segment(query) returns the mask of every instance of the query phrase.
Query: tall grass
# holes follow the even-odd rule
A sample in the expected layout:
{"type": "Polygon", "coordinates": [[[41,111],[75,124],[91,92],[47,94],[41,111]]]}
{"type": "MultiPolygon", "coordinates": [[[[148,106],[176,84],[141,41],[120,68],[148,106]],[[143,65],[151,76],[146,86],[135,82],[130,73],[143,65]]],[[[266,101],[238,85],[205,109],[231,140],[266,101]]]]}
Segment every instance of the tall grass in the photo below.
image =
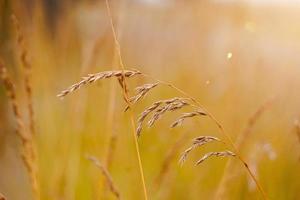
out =
{"type": "MultiPolygon", "coordinates": [[[[297,181],[296,164],[291,157],[297,153],[291,152],[290,156],[285,156],[287,151],[299,147],[287,146],[285,142],[296,138],[283,136],[286,141],[279,141],[278,135],[274,136],[277,147],[283,147],[278,156],[283,162],[276,160],[270,165],[261,165],[259,175],[252,167],[252,160],[245,159],[252,150],[243,152],[250,139],[257,140],[252,134],[260,118],[272,104],[272,100],[262,104],[249,118],[243,130],[239,130],[243,117],[258,98],[253,94],[250,101],[248,97],[236,98],[245,93],[252,92],[259,84],[236,86],[241,82],[246,82],[235,67],[230,68],[230,75],[237,77],[235,81],[230,80],[234,88],[227,88],[226,81],[204,67],[195,72],[189,68],[172,69],[173,56],[166,55],[162,56],[167,65],[165,73],[158,74],[161,66],[154,65],[156,57],[151,58],[151,62],[144,60],[133,62],[130,57],[135,47],[127,37],[132,37],[132,26],[138,24],[135,17],[129,14],[127,25],[120,22],[119,12],[131,12],[134,6],[130,5],[125,9],[116,2],[106,0],[100,5],[105,7],[109,21],[109,31],[106,31],[103,40],[107,39],[107,45],[110,49],[113,38],[113,50],[112,57],[106,55],[105,47],[95,43],[91,55],[84,61],[78,76],[83,78],[60,93],[58,97],[63,98],[89,86],[100,87],[107,81],[109,85],[107,95],[92,93],[94,99],[86,97],[87,90],[66,100],[66,104],[72,102],[72,117],[77,119],[68,124],[69,116],[58,115],[56,102],[50,102],[48,95],[53,95],[63,83],[70,80],[76,72],[72,66],[77,67],[78,55],[82,44],[78,40],[78,32],[73,35],[74,12],[61,16],[59,29],[70,29],[61,32],[60,45],[52,36],[44,40],[33,39],[33,43],[29,43],[34,51],[29,51],[25,35],[17,17],[12,17],[17,38],[16,51],[20,54],[18,58],[22,68],[22,87],[25,99],[19,99],[19,91],[15,89],[16,79],[10,77],[4,64],[0,62],[0,75],[12,108],[17,127],[17,135],[21,142],[22,161],[28,174],[35,199],[43,198],[84,199],[109,199],[111,194],[117,199],[130,198],[143,195],[143,199],[195,199],[201,198],[230,199],[234,194],[227,187],[229,183],[239,190],[240,198],[253,199],[258,193],[264,199],[279,194],[278,199],[297,198],[299,185],[297,181]],[[238,182],[231,182],[232,175],[238,175],[236,166],[244,169],[248,178],[256,184],[257,192],[247,191],[244,177],[240,176],[238,182]],[[47,148],[43,147],[37,152],[35,138],[40,129],[36,129],[35,123],[41,123],[39,127],[48,124],[39,138],[39,142],[47,144],[47,148]],[[106,70],[95,74],[91,68],[97,66],[96,59],[100,56],[105,57],[106,70]],[[158,76],[175,79],[175,74],[179,85],[188,87],[189,93],[171,83],[155,78],[158,76]],[[35,87],[43,91],[35,94],[32,90],[32,68],[41,73],[33,74],[37,81],[35,87]],[[138,63],[156,69],[151,72],[155,77],[148,75],[147,68],[131,68],[138,63]],[[130,123],[125,125],[117,118],[123,114],[129,117],[130,123]],[[36,152],[40,154],[43,175],[39,172],[36,152]],[[84,173],[93,168],[100,169],[100,181],[95,173],[84,173]],[[91,163],[81,161],[82,157],[87,151],[95,156],[87,156],[91,163]],[[43,66],[38,62],[31,62],[29,53],[42,60],[43,66]],[[107,113],[100,113],[98,109],[107,101],[107,113]],[[124,135],[128,129],[131,133],[130,146],[124,135]],[[131,167],[133,158],[138,164],[135,169],[131,167]],[[266,171],[274,167],[274,177],[266,171]],[[118,108],[122,97],[124,101],[123,109],[118,108]],[[231,136],[236,132],[240,132],[235,140],[231,136]],[[169,198],[159,196],[163,193],[169,193],[169,198]],[[63,156],[58,154],[62,147],[65,151],[63,156]],[[234,111],[235,104],[241,104],[235,108],[246,108],[234,111]],[[192,160],[195,166],[189,166],[188,160],[192,160]],[[40,174],[43,178],[42,187],[39,182],[40,174]],[[62,161],[69,159],[69,167],[62,161]],[[166,123],[172,134],[167,134],[166,123]],[[121,40],[121,32],[125,32],[129,29],[121,40]],[[66,73],[59,79],[59,72],[66,73]],[[48,48],[56,52],[52,54],[48,52],[48,48]],[[93,149],[96,145],[102,151],[93,149]],[[138,182],[132,174],[138,175],[138,182]],[[134,148],[134,156],[129,155],[134,148]],[[64,22],[66,16],[70,21],[64,22]],[[60,177],[52,178],[53,174],[60,177]],[[54,164],[48,165],[54,159],[54,164]],[[64,51],[58,50],[63,46],[64,51]],[[195,127],[189,125],[194,122],[195,127]],[[291,177],[296,179],[290,182],[291,177]],[[201,83],[207,84],[199,87],[201,83]],[[244,93],[239,90],[246,89],[244,93]],[[103,55],[98,55],[99,50],[103,55]],[[224,170],[221,163],[225,164],[224,170]]],[[[281,112],[267,130],[272,135],[284,130],[274,130],[285,123],[284,118],[292,111],[284,107],[285,112],[281,112]]],[[[160,11],[166,11],[162,9],[150,16],[162,21],[161,27],[172,22],[160,11]]],[[[187,66],[194,64],[184,56],[173,60],[181,67],[182,62],[187,66]]],[[[158,49],[169,42],[157,37],[158,49]]],[[[227,57],[233,62],[240,56],[236,53],[227,57]]],[[[294,122],[295,133],[299,135],[299,122],[294,122]]],[[[4,195],[10,197],[8,190],[3,188],[4,195]]],[[[152,48],[142,50],[151,55],[152,48]]],[[[154,35],[159,30],[150,28],[154,35]]],[[[179,49],[182,54],[190,49],[179,49]]],[[[136,34],[145,34],[138,28],[136,34]]],[[[147,32],[147,38],[152,37],[152,33],[147,32]]],[[[179,7],[172,10],[182,12],[179,7]]],[[[149,45],[147,40],[141,47],[149,45]]],[[[271,94],[275,88],[267,89],[271,94]]],[[[186,16],[196,17],[188,12],[186,16]]],[[[270,137],[266,131],[263,137],[270,137]]],[[[65,107],[58,110],[64,112],[65,107]]],[[[260,92],[266,90],[256,89],[260,92]]]]}
{"type": "MultiPolygon", "coordinates": [[[[219,152],[210,152],[206,154],[199,160],[195,164],[198,165],[207,159],[213,156],[219,157],[232,156],[237,157],[242,163],[255,183],[263,198],[268,199],[267,195],[246,162],[241,156],[239,149],[235,145],[229,135],[225,132],[223,127],[210,112],[209,112],[195,99],[172,84],[156,79],[155,80],[159,83],[151,84],[146,84],[137,88],[137,94],[129,99],[127,95],[124,98],[127,103],[127,107],[125,111],[130,109],[132,102],[136,103],[140,99],[145,96],[148,92],[159,84],[166,85],[177,91],[185,97],[175,97],[170,99],[162,100],[155,102],[141,113],[138,120],[138,126],[135,131],[135,138],[140,136],[144,120],[152,113],[153,113],[148,122],[148,126],[152,127],[162,116],[168,112],[178,110],[185,106],[189,106],[197,109],[188,113],[183,113],[176,121],[171,124],[171,129],[183,123],[184,120],[198,116],[207,116],[216,124],[219,129],[221,134],[225,137],[226,141],[221,140],[217,138],[209,136],[203,136],[196,138],[191,147],[186,150],[181,158],[181,162],[184,162],[189,153],[196,148],[212,141],[221,141],[227,148],[231,148],[231,152],[230,150],[219,152]]],[[[150,77],[137,70],[117,70],[115,71],[107,71],[88,75],[87,77],[83,77],[82,81],[74,84],[67,89],[61,92],[58,96],[63,97],[89,83],[92,83],[98,80],[116,77],[120,82],[120,84],[123,89],[123,94],[127,94],[124,79],[140,75],[150,77]]],[[[132,126],[136,127],[132,116],[132,126]]],[[[138,146],[137,142],[135,146],[138,146]]]]}
{"type": "MultiPolygon", "coordinates": [[[[80,88],[81,86],[92,83],[98,80],[105,79],[113,77],[117,77],[122,88],[124,100],[127,104],[126,110],[129,110],[131,124],[133,129],[135,145],[139,166],[145,199],[148,199],[147,193],[141,159],[140,156],[139,146],[137,142],[136,137],[140,136],[143,120],[152,112],[156,111],[148,123],[150,127],[166,112],[176,110],[188,105],[195,107],[199,110],[184,114],[171,125],[172,129],[182,123],[185,119],[200,115],[208,116],[216,124],[220,131],[227,141],[223,142],[230,148],[232,148],[233,152],[229,151],[219,152],[211,152],[207,154],[196,163],[199,164],[211,156],[236,156],[243,164],[257,186],[264,199],[268,199],[267,195],[258,181],[250,169],[249,166],[241,156],[239,151],[232,140],[226,132],[220,122],[210,113],[195,99],[172,84],[156,79],[152,78],[159,83],[147,84],[137,88],[138,94],[130,99],[126,82],[126,78],[141,74],[139,71],[135,71],[125,70],[125,65],[124,65],[121,53],[121,47],[117,37],[117,34],[114,26],[112,14],[108,0],[106,0],[106,6],[110,20],[110,24],[114,40],[116,51],[118,55],[119,65],[122,71],[112,71],[102,72],[95,74],[91,74],[83,78],[83,80],[74,84],[67,89],[61,92],[58,96],[63,97],[72,92],[80,88]],[[139,118],[137,130],[135,123],[133,114],[131,110],[131,106],[143,97],[152,89],[159,84],[166,85],[177,91],[183,95],[196,105],[189,104],[185,101],[178,98],[156,102],[144,111],[139,118]],[[166,105],[159,107],[162,104],[166,105]]],[[[193,145],[185,154],[195,148],[193,145]]]]}
{"type": "Polygon", "coordinates": [[[24,123],[24,120],[21,114],[20,107],[18,103],[16,93],[15,86],[13,82],[8,73],[3,61],[2,61],[0,57],[0,77],[2,81],[8,97],[10,101],[15,119],[17,124],[16,132],[21,142],[21,148],[20,152],[23,163],[26,169],[29,176],[34,198],[36,200],[40,199],[40,195],[38,175],[38,168],[36,152],[32,133],[28,132],[24,123]]]}

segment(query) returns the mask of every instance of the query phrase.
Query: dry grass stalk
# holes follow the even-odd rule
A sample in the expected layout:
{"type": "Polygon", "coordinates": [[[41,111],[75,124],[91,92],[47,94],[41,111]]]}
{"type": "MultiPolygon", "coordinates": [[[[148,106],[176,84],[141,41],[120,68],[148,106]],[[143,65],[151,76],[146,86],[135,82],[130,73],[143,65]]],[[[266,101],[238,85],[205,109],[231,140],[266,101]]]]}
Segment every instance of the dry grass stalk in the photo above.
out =
{"type": "Polygon", "coordinates": [[[15,87],[10,77],[9,76],[2,60],[0,58],[0,78],[2,81],[12,106],[13,111],[17,124],[16,132],[20,139],[22,143],[21,157],[28,173],[29,175],[32,188],[35,199],[39,199],[39,191],[37,174],[36,155],[32,139],[32,136],[26,132],[26,128],[25,128],[23,119],[22,118],[16,96],[15,87]]]}
{"type": "MultiPolygon", "coordinates": [[[[115,125],[114,120],[115,122],[115,118],[116,112],[115,114],[116,94],[117,90],[116,86],[118,86],[113,82],[111,82],[109,94],[109,100],[108,111],[106,121],[106,131],[109,136],[109,139],[106,154],[105,160],[105,164],[108,170],[110,170],[110,168],[113,162],[115,153],[116,145],[117,147],[118,133],[114,130],[115,125]]],[[[127,12],[124,9],[126,2],[121,2],[119,3],[118,4],[117,10],[118,15],[116,17],[116,22],[117,22],[116,26],[119,37],[120,39],[122,36],[122,28],[123,24],[121,23],[124,18],[124,14],[127,12]]],[[[113,53],[112,63],[112,67],[111,70],[117,69],[119,67],[118,65],[119,59],[118,54],[118,50],[115,46],[113,53]]],[[[98,43],[97,45],[97,49],[103,48],[98,43]]],[[[90,66],[94,66],[93,64],[90,66]]]]}
{"type": "Polygon", "coordinates": [[[221,140],[219,138],[211,136],[202,136],[195,138],[193,141],[192,145],[187,149],[183,152],[179,160],[179,162],[182,166],[183,164],[186,160],[188,155],[195,149],[208,143],[215,141],[221,142],[221,140]]]}
{"type": "MultiPolygon", "coordinates": [[[[126,80],[125,69],[121,53],[121,49],[119,41],[117,37],[116,30],[114,24],[109,2],[108,0],[105,0],[107,11],[110,21],[111,30],[113,34],[115,49],[118,55],[120,67],[122,70],[122,82],[123,96],[126,102],[129,109],[131,108],[131,104],[129,101],[128,97],[128,93],[126,85],[126,80]]],[[[133,113],[130,109],[129,112],[132,129],[132,135],[134,139],[135,148],[137,156],[139,169],[143,190],[144,198],[146,200],[148,199],[147,189],[146,187],[144,175],[142,163],[140,154],[139,147],[137,140],[136,127],[133,113]]],[[[118,80],[119,80],[120,83],[120,77],[118,80]]]]}
{"type": "MultiPolygon", "coordinates": [[[[300,123],[298,119],[297,118],[294,122],[294,124],[296,132],[298,139],[299,145],[300,143],[300,123]]],[[[299,160],[300,162],[300,158],[299,156],[299,160]]]]}
{"type": "Polygon", "coordinates": [[[25,38],[20,25],[19,21],[15,15],[12,15],[11,17],[16,29],[17,39],[17,44],[20,50],[20,60],[24,69],[24,85],[26,93],[27,101],[27,105],[29,116],[29,125],[30,131],[32,135],[35,135],[34,118],[34,112],[32,100],[32,89],[31,78],[32,66],[29,59],[28,52],[25,42],[25,38]]]}
{"type": "Polygon", "coordinates": [[[295,125],[296,133],[299,141],[300,143],[300,123],[298,119],[297,118],[294,122],[294,127],[295,125]]]}
{"type": "Polygon", "coordinates": [[[220,157],[234,157],[237,155],[230,151],[224,151],[222,152],[210,152],[204,155],[201,159],[197,161],[195,165],[199,165],[200,164],[209,158],[213,156],[220,157]]]}
{"type": "MultiPolygon", "coordinates": [[[[133,104],[137,103],[139,100],[146,96],[147,93],[152,89],[156,87],[159,83],[148,83],[150,84],[145,84],[141,86],[135,88],[135,89],[137,92],[137,94],[129,99],[129,101],[133,104]]],[[[128,105],[125,109],[125,112],[129,109],[128,105]]]]}
{"type": "Polygon", "coordinates": [[[72,85],[68,88],[56,96],[62,98],[80,88],[85,85],[93,83],[98,80],[111,78],[112,77],[116,77],[121,85],[124,99],[129,109],[130,118],[131,124],[133,131],[134,142],[137,155],[138,162],[141,179],[143,190],[145,200],[149,199],[148,198],[145,182],[142,164],[139,150],[139,146],[137,140],[136,128],[133,114],[131,110],[131,103],[128,97],[128,92],[126,82],[126,78],[128,78],[142,73],[136,70],[125,70],[121,54],[121,50],[120,46],[115,29],[114,25],[111,11],[110,6],[108,0],[105,1],[106,5],[108,14],[110,20],[110,24],[113,35],[115,45],[115,49],[118,55],[119,66],[122,70],[115,70],[102,72],[88,75],[87,77],[83,77],[81,81],[72,85]]]}
{"type": "Polygon", "coordinates": [[[164,159],[162,163],[162,166],[156,178],[155,179],[154,185],[156,189],[160,188],[160,186],[163,181],[167,175],[170,169],[171,164],[172,162],[175,158],[180,148],[183,144],[186,139],[187,134],[185,134],[178,138],[178,139],[175,143],[169,150],[164,159]]]}
{"type": "Polygon", "coordinates": [[[117,199],[121,199],[120,197],[120,193],[115,184],[113,181],[113,180],[110,174],[106,168],[101,163],[96,157],[92,156],[87,156],[87,159],[93,162],[101,171],[106,180],[107,184],[108,185],[111,192],[115,195],[117,199]]]}
{"type": "MultiPolygon", "coordinates": [[[[108,141],[108,145],[106,149],[106,151],[105,160],[103,164],[106,166],[107,170],[110,170],[114,160],[117,143],[118,138],[119,138],[118,134],[115,129],[115,121],[116,111],[115,113],[116,104],[117,84],[113,81],[111,81],[110,84],[108,99],[109,101],[107,115],[105,124],[106,128],[106,134],[109,136],[108,141]]],[[[114,70],[118,68],[118,59],[116,49],[114,49],[113,54],[113,56],[111,64],[112,65],[111,70],[114,70]]],[[[98,199],[102,197],[105,198],[107,194],[105,188],[104,189],[103,187],[104,191],[98,190],[98,194],[96,198],[98,199]]],[[[100,49],[100,46],[98,42],[97,47],[97,49],[100,49]]],[[[125,3],[121,4],[119,4],[119,9],[125,3]]],[[[118,17],[118,22],[120,18],[121,19],[119,15],[118,17]]],[[[105,180],[101,180],[101,182],[105,182],[105,180]]],[[[94,66],[93,64],[90,66],[94,66]]]]}
{"type": "Polygon", "coordinates": [[[117,140],[118,139],[117,135],[113,130],[112,132],[109,139],[108,149],[107,150],[106,163],[105,163],[108,169],[110,169],[114,157],[114,153],[116,148],[117,140]]]}
{"type": "Polygon", "coordinates": [[[198,110],[196,111],[187,113],[183,113],[181,117],[179,117],[176,121],[172,123],[170,127],[173,128],[177,126],[180,126],[186,118],[191,118],[197,116],[206,116],[206,113],[200,110],[198,110]]]}
{"type": "MultiPolygon", "coordinates": [[[[115,77],[119,78],[123,76],[123,75],[128,78],[136,75],[141,74],[141,72],[134,70],[114,70],[110,71],[106,71],[93,74],[89,74],[88,76],[84,77],[83,77],[81,81],[74,84],[69,87],[68,88],[57,95],[58,97],[63,98],[70,93],[74,92],[76,90],[80,89],[82,86],[93,83],[99,80],[106,79],[110,78],[115,77]]],[[[124,88],[124,84],[122,82],[123,86],[124,88]]]]}

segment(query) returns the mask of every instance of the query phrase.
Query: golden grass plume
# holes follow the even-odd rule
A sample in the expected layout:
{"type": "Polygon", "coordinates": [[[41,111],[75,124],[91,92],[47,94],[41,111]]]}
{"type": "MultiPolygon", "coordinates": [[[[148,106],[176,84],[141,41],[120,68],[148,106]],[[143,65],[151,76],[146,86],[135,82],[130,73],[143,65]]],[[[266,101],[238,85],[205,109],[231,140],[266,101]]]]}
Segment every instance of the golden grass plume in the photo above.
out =
{"type": "Polygon", "coordinates": [[[36,152],[35,149],[32,139],[32,135],[28,134],[25,127],[23,119],[20,112],[20,108],[18,104],[16,94],[15,87],[12,81],[2,60],[0,58],[0,78],[2,81],[8,97],[10,101],[13,111],[14,116],[17,124],[16,131],[17,134],[21,141],[21,157],[28,173],[30,178],[30,182],[32,187],[33,193],[35,199],[39,199],[40,198],[39,191],[39,184],[37,174],[36,152]]]}
{"type": "Polygon", "coordinates": [[[97,158],[93,156],[87,155],[86,158],[92,162],[96,167],[98,167],[105,178],[106,182],[109,187],[110,191],[114,194],[117,199],[121,199],[119,190],[118,189],[113,181],[112,177],[106,168],[97,158]]]}

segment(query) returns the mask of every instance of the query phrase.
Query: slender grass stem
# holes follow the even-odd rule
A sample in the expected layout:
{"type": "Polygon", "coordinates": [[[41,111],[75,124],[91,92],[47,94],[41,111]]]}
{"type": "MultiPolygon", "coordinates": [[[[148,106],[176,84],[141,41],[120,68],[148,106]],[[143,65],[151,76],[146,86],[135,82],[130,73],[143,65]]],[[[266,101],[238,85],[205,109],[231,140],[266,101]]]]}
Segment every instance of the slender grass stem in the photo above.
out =
{"type": "MultiPolygon", "coordinates": [[[[142,162],[141,160],[139,147],[136,134],[136,127],[133,113],[131,109],[131,104],[129,100],[129,96],[127,91],[126,82],[124,74],[122,74],[122,79],[121,77],[123,92],[123,96],[129,108],[129,112],[132,129],[133,129],[132,132],[134,138],[135,148],[137,156],[139,167],[140,174],[143,188],[144,195],[144,199],[147,200],[148,200],[147,190],[146,188],[144,175],[143,170],[142,162]]],[[[113,35],[115,46],[119,59],[119,64],[120,68],[124,71],[125,69],[121,53],[120,44],[118,40],[114,25],[111,11],[110,6],[108,0],[104,1],[106,2],[107,11],[110,19],[110,24],[113,35]]]]}

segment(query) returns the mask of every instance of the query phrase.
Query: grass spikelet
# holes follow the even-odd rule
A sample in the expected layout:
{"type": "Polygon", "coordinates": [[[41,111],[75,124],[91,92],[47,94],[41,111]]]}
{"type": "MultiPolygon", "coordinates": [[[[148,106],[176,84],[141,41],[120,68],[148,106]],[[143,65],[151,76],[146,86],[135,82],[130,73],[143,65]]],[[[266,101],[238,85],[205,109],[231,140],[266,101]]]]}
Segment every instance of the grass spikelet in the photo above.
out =
{"type": "Polygon", "coordinates": [[[219,138],[211,136],[201,136],[196,138],[195,138],[192,143],[192,144],[189,148],[184,151],[179,160],[179,162],[182,166],[185,161],[186,161],[187,157],[191,152],[192,151],[197,148],[211,142],[216,141],[221,142],[221,140],[219,138]]]}
{"type": "Polygon", "coordinates": [[[156,111],[148,122],[148,126],[151,127],[152,127],[157,120],[168,110],[169,105],[164,105],[164,106],[156,110],[156,111]]]}
{"type": "Polygon", "coordinates": [[[112,177],[108,171],[96,157],[92,156],[88,156],[90,155],[86,156],[87,159],[94,163],[95,166],[98,167],[105,178],[108,186],[109,186],[110,191],[114,194],[117,199],[121,199],[120,197],[120,193],[115,184],[113,181],[112,177]]]}
{"type": "Polygon", "coordinates": [[[153,126],[156,121],[160,119],[163,115],[164,114],[168,111],[174,111],[180,109],[185,106],[190,104],[185,100],[187,99],[183,98],[180,98],[176,97],[174,98],[169,100],[165,100],[164,103],[166,105],[159,107],[148,122],[148,126],[151,127],[153,126]]]}
{"type": "Polygon", "coordinates": [[[139,116],[137,122],[137,136],[139,137],[141,133],[142,129],[143,123],[144,122],[146,117],[151,113],[155,111],[155,112],[151,118],[148,122],[149,127],[150,127],[167,111],[174,111],[179,109],[183,107],[184,106],[189,105],[188,100],[187,98],[182,98],[176,97],[174,98],[163,100],[158,101],[154,103],[149,107],[144,110],[139,116]]]}
{"type": "Polygon", "coordinates": [[[135,88],[136,92],[137,90],[137,95],[131,98],[130,99],[131,103],[134,104],[142,98],[152,89],[156,87],[159,83],[148,83],[150,84],[145,84],[141,86],[135,88]]]}
{"type": "MultiPolygon", "coordinates": [[[[129,101],[133,104],[137,103],[139,100],[146,96],[149,91],[157,86],[158,86],[159,83],[147,83],[149,84],[145,84],[141,86],[135,88],[135,89],[137,92],[137,94],[129,99],[129,101]]],[[[129,109],[128,105],[125,109],[125,112],[129,109]]]]}
{"type": "Polygon", "coordinates": [[[197,116],[204,116],[208,115],[204,112],[200,110],[198,110],[196,111],[187,113],[183,113],[182,116],[179,117],[176,121],[172,123],[170,127],[173,128],[174,128],[181,125],[186,118],[191,118],[197,116]]]}
{"type": "Polygon", "coordinates": [[[140,136],[142,129],[143,123],[146,117],[157,108],[163,103],[162,101],[158,101],[154,103],[149,107],[142,112],[139,117],[137,121],[137,130],[136,130],[138,138],[140,136]]]}
{"type": "Polygon", "coordinates": [[[37,175],[36,154],[33,143],[31,135],[27,133],[24,124],[19,108],[19,107],[16,96],[15,87],[10,77],[9,76],[2,60],[0,58],[0,78],[2,81],[8,97],[10,101],[12,106],[13,112],[17,125],[16,132],[19,137],[21,141],[22,146],[21,151],[21,157],[24,164],[29,175],[33,193],[35,199],[37,200],[40,198],[39,195],[39,185],[37,175]]]}
{"type": "Polygon", "coordinates": [[[117,77],[118,79],[123,76],[127,77],[128,78],[137,75],[141,74],[142,73],[136,70],[113,70],[111,71],[106,71],[93,74],[89,74],[88,76],[84,77],[83,77],[81,81],[74,84],[69,87],[65,90],[64,90],[56,96],[62,98],[63,98],[70,93],[74,92],[76,90],[80,89],[82,86],[93,83],[99,80],[112,78],[113,77],[117,77]]]}
{"type": "Polygon", "coordinates": [[[228,151],[218,152],[210,152],[206,154],[200,159],[197,161],[195,165],[199,165],[200,164],[209,158],[213,156],[218,157],[234,157],[237,155],[232,152],[227,150],[228,151]]]}

